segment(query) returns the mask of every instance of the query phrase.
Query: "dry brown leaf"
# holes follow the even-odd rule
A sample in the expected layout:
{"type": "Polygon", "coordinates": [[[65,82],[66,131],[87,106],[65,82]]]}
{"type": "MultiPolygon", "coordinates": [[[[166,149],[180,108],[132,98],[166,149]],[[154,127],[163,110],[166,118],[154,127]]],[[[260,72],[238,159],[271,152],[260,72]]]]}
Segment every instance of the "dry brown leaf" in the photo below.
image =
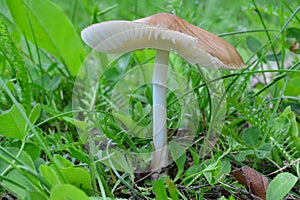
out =
{"type": "Polygon", "coordinates": [[[297,42],[295,42],[290,48],[291,51],[295,53],[297,53],[299,50],[299,43],[297,42]]]}
{"type": "Polygon", "coordinates": [[[264,200],[266,199],[266,193],[269,183],[267,178],[261,175],[253,169],[247,166],[245,166],[233,171],[232,173],[237,180],[246,187],[249,192],[250,193],[255,195],[260,198],[264,200]]]}

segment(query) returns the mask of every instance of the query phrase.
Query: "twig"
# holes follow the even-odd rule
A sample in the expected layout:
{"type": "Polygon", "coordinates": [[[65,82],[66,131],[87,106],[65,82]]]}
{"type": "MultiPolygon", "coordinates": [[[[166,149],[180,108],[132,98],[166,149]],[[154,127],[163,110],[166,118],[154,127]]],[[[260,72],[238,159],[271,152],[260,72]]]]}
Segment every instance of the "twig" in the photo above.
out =
{"type": "Polygon", "coordinates": [[[265,176],[269,176],[277,173],[280,172],[289,167],[300,161],[300,158],[299,158],[295,160],[281,168],[271,173],[270,173],[267,175],[265,176]]]}
{"type": "Polygon", "coordinates": [[[252,199],[261,199],[261,198],[247,191],[234,186],[231,186],[227,184],[220,181],[218,182],[222,185],[224,185],[224,186],[237,191],[247,196],[251,196],[252,199]]]}

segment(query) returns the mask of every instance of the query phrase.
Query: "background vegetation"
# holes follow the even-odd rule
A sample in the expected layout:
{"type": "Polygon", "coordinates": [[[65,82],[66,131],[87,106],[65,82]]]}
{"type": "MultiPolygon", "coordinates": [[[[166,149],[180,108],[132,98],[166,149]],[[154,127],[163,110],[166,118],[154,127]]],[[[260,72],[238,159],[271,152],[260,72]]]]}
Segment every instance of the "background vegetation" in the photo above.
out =
{"type": "MultiPolygon", "coordinates": [[[[125,1],[69,0],[0,0],[0,195],[4,199],[119,199],[249,199],[259,196],[264,199],[300,199],[300,158],[299,119],[300,111],[300,79],[299,64],[300,20],[298,0],[271,0],[259,1],[211,0],[207,1],[159,0],[146,1],[130,0],[125,1]],[[214,82],[223,81],[226,95],[226,115],[222,131],[214,149],[206,156],[200,155],[202,139],[210,125],[210,96],[198,69],[172,54],[170,62],[174,70],[183,74],[190,82],[197,97],[198,109],[203,113],[194,143],[178,160],[168,167],[168,171],[157,181],[151,181],[150,176],[136,174],[126,165],[114,166],[93,154],[78,135],[73,119],[72,102],[72,92],[77,72],[82,62],[91,50],[80,40],[80,31],[92,23],[116,19],[131,20],[151,15],[160,12],[173,13],[195,25],[221,36],[235,46],[247,64],[247,69],[240,71],[222,71],[214,82]],[[263,184],[265,176],[270,183],[268,188],[263,184]],[[263,194],[256,193],[263,190],[263,194]],[[255,185],[261,188],[255,189],[255,185]]],[[[139,63],[153,63],[154,53],[148,49],[142,52],[128,54],[124,70],[114,68],[106,73],[106,79],[102,80],[99,94],[100,103],[98,108],[103,111],[109,111],[109,98],[114,85],[122,75],[139,63]]],[[[146,142],[129,137],[108,112],[98,119],[99,126],[106,135],[108,139],[120,147],[135,151],[144,150],[146,145],[151,144],[151,138],[146,142]]],[[[147,124],[151,119],[147,105],[151,105],[151,93],[148,86],[137,91],[131,100],[132,109],[131,117],[147,124]]],[[[174,103],[168,121],[170,130],[179,128],[173,116],[179,108],[174,103]]],[[[169,91],[168,103],[177,98],[169,91]]],[[[111,157],[115,165],[123,157],[111,157]]]]}

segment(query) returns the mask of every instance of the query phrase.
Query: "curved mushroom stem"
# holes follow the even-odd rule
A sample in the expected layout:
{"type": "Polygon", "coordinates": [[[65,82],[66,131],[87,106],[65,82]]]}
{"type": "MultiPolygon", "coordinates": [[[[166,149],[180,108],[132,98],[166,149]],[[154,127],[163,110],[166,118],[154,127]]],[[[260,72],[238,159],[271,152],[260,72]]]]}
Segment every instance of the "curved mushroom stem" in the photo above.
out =
{"type": "Polygon", "coordinates": [[[168,64],[169,52],[162,50],[157,50],[152,81],[153,81],[153,137],[154,151],[152,157],[151,167],[152,171],[157,171],[166,166],[168,161],[167,135],[167,131],[166,116],[167,116],[166,109],[166,102],[167,76],[168,64]]]}

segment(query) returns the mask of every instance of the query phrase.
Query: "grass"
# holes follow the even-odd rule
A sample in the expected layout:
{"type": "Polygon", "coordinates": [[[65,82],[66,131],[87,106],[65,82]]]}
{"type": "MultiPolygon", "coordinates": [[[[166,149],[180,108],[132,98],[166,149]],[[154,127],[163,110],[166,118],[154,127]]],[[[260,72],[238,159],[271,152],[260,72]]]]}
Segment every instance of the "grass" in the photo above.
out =
{"type": "MultiPolygon", "coordinates": [[[[89,1],[46,1],[43,5],[37,1],[9,1],[0,0],[0,182],[0,194],[1,198],[36,199],[170,199],[243,199],[256,194],[236,179],[232,172],[247,166],[265,176],[271,183],[265,196],[270,197],[299,199],[300,178],[299,99],[299,49],[290,49],[294,45],[299,45],[300,21],[299,12],[300,8],[295,1],[282,0],[261,2],[253,0],[246,2],[212,0],[208,2],[171,0],[167,1],[89,1]],[[159,180],[153,181],[149,172],[149,162],[152,150],[151,123],[152,86],[149,82],[155,54],[152,50],[135,51],[116,58],[93,52],[84,45],[79,37],[80,31],[92,23],[118,19],[131,20],[154,14],[160,12],[169,12],[224,38],[237,48],[248,67],[239,71],[214,71],[191,65],[177,55],[172,53],[169,62],[172,79],[168,84],[167,105],[168,138],[174,161],[163,172],[159,180]],[[191,133],[192,139],[186,138],[186,146],[181,146],[177,143],[187,133],[191,133]],[[98,62],[99,68],[89,68],[91,62],[98,62]],[[67,31],[69,38],[61,37],[67,31]],[[24,6],[22,2],[26,3],[27,9],[23,12],[24,6]],[[179,81],[185,87],[177,87],[179,81]],[[76,61],[71,61],[72,56],[76,56],[76,61]],[[134,82],[128,83],[127,79],[131,78],[134,82]]],[[[250,183],[261,179],[259,175],[254,181],[244,174],[244,178],[250,183]]]]}

